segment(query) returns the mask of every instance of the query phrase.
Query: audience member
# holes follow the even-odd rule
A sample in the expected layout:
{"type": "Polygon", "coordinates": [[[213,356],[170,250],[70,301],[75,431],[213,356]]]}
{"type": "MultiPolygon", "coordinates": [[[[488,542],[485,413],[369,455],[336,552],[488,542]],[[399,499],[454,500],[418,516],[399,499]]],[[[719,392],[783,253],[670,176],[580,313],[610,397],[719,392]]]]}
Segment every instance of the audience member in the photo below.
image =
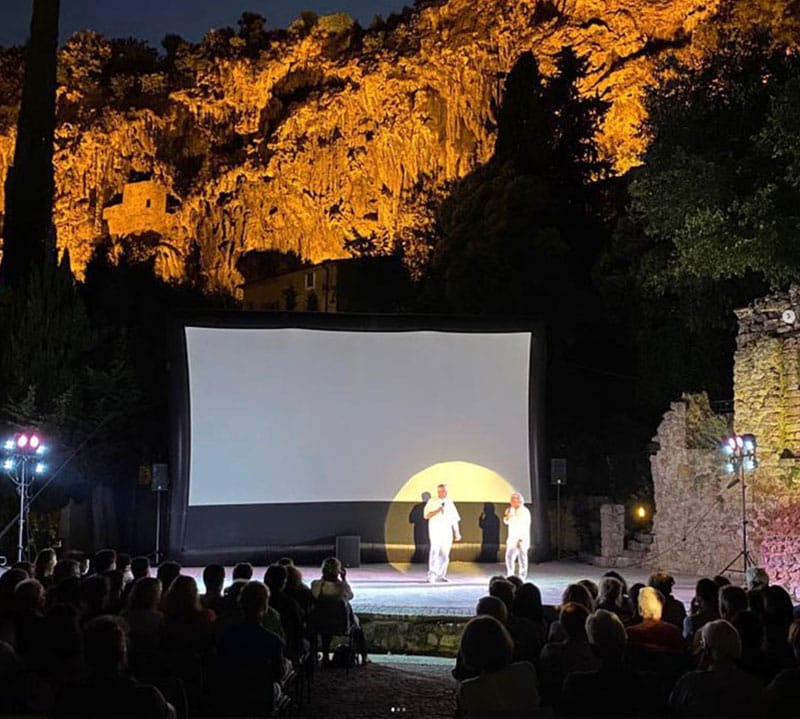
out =
{"type": "Polygon", "coordinates": [[[306,619],[310,616],[313,609],[314,602],[314,598],[309,586],[304,583],[302,574],[300,570],[292,564],[284,564],[287,570],[287,578],[286,593],[296,601],[303,611],[306,619]]]}
{"type": "Polygon", "coordinates": [[[131,561],[131,573],[133,581],[137,579],[146,578],[151,576],[151,564],[149,558],[146,556],[136,556],[131,561]]]}
{"type": "Polygon", "coordinates": [[[122,612],[122,616],[128,627],[131,653],[136,655],[136,661],[146,661],[153,656],[159,647],[164,616],[160,609],[161,603],[161,583],[157,578],[143,577],[132,582],[132,589],[129,595],[126,608],[122,612]]]}
{"type": "Polygon", "coordinates": [[[749,592],[761,589],[766,589],[769,585],[769,577],[764,568],[751,566],[747,568],[745,575],[746,590],[749,592]]]}
{"type": "Polygon", "coordinates": [[[748,609],[748,600],[746,592],[740,587],[729,585],[720,587],[718,599],[720,617],[732,623],[737,614],[748,609]]]}
{"type": "Polygon", "coordinates": [[[287,670],[287,666],[284,661],[284,643],[281,638],[263,627],[263,620],[269,601],[269,590],[262,582],[248,581],[238,594],[242,620],[230,625],[222,633],[219,639],[217,649],[220,665],[232,672],[250,670],[254,667],[263,667],[266,673],[264,678],[271,678],[275,702],[280,695],[280,682],[287,670]]]}
{"type": "Polygon", "coordinates": [[[45,589],[36,579],[26,579],[16,585],[14,596],[14,619],[15,633],[14,642],[16,651],[30,669],[37,666],[44,640],[45,589]]]}
{"type": "Polygon", "coordinates": [[[116,569],[122,573],[122,578],[123,588],[133,581],[134,577],[132,571],[132,563],[131,556],[126,553],[118,553],[117,558],[117,564],[116,569]]]}
{"type": "Polygon", "coordinates": [[[160,580],[162,588],[162,596],[165,596],[171,585],[180,575],[181,571],[181,566],[177,562],[171,561],[165,561],[159,565],[155,576],[160,580]]]}
{"type": "Polygon", "coordinates": [[[264,577],[264,583],[270,591],[269,604],[278,612],[283,629],[287,656],[294,661],[306,653],[310,646],[304,635],[304,623],[302,610],[295,600],[285,593],[287,578],[287,571],[284,566],[275,564],[267,568],[264,577]]]}
{"type": "Polygon", "coordinates": [[[104,574],[116,568],[117,555],[115,550],[110,548],[98,551],[95,555],[94,560],[93,573],[98,574],[104,574]]]}
{"type": "Polygon", "coordinates": [[[47,548],[39,551],[36,557],[34,565],[35,568],[34,577],[45,589],[49,589],[54,582],[54,571],[57,561],[56,552],[51,548],[47,548]]]}
{"type": "Polygon", "coordinates": [[[665,572],[658,572],[650,576],[649,582],[649,586],[657,590],[661,595],[663,599],[662,620],[674,626],[682,632],[685,619],[687,615],[684,605],[672,595],[672,591],[675,581],[671,575],[665,572]]]}
{"type": "MultiPolygon", "coordinates": [[[[346,604],[351,624],[351,630],[354,634],[354,640],[364,663],[367,661],[366,645],[358,618],[353,611],[350,602],[354,596],[351,588],[346,579],[346,570],[337,558],[331,557],[324,560],[321,569],[321,579],[313,580],[311,584],[311,592],[316,602],[327,599],[343,600],[346,604]]],[[[322,636],[323,661],[327,660],[331,637],[322,636]]]]}
{"type": "Polygon", "coordinates": [[[639,612],[642,622],[628,627],[627,631],[629,644],[633,647],[647,651],[683,653],[685,645],[680,631],[672,624],[662,620],[663,599],[657,589],[648,586],[641,589],[638,596],[639,612]]]}
{"type": "Polygon", "coordinates": [[[702,655],[701,669],[687,673],[680,679],[670,695],[670,707],[677,716],[686,717],[756,717],[764,714],[762,701],[763,685],[756,679],[739,668],[737,664],[741,657],[741,643],[736,629],[726,620],[720,619],[706,623],[700,631],[702,655]]]}
{"type": "Polygon", "coordinates": [[[510,615],[514,598],[515,592],[514,584],[505,579],[495,579],[490,582],[489,587],[489,595],[498,597],[503,601],[510,615]]]}
{"type": "Polygon", "coordinates": [[[213,611],[203,609],[200,604],[197,585],[193,577],[180,575],[174,580],[164,595],[164,619],[162,631],[162,644],[168,651],[180,653],[201,654],[209,650],[213,643],[215,615],[213,611]]]}
{"type": "Polygon", "coordinates": [[[530,662],[513,663],[513,642],[505,627],[493,617],[481,616],[472,619],[467,625],[462,636],[460,650],[466,666],[477,675],[460,683],[457,695],[457,716],[472,717],[501,716],[530,717],[536,714],[539,704],[536,670],[530,662]]]}
{"type": "Polygon", "coordinates": [[[737,613],[731,622],[740,637],[741,657],[739,661],[739,666],[753,676],[764,682],[769,681],[773,674],[772,668],[767,661],[764,652],[764,630],[761,618],[749,609],[737,613]]]}
{"type": "Polygon", "coordinates": [[[542,650],[537,664],[543,706],[558,706],[560,702],[561,690],[564,680],[568,674],[578,671],[589,671],[597,668],[599,663],[588,642],[585,626],[590,613],[583,605],[569,603],[561,607],[559,621],[568,638],[563,641],[546,644],[542,650]]]}
{"type": "Polygon", "coordinates": [[[219,564],[210,564],[203,571],[203,582],[205,589],[205,593],[200,596],[201,605],[206,609],[212,610],[219,616],[224,613],[224,601],[223,590],[226,572],[225,567],[219,564]]]}
{"type": "Polygon", "coordinates": [[[89,674],[87,680],[66,686],[59,695],[56,702],[55,717],[175,717],[174,709],[165,700],[159,690],[152,686],[141,684],[127,674],[127,640],[123,624],[119,619],[109,616],[102,616],[92,620],[85,626],[84,633],[85,656],[89,674]]]}
{"type": "Polygon", "coordinates": [[[623,582],[612,576],[604,576],[601,580],[599,587],[599,593],[596,607],[599,609],[604,609],[617,615],[624,623],[632,618],[633,614],[630,608],[630,603],[625,594],[625,588],[623,582]]]}
{"type": "MultiPolygon", "coordinates": [[[[562,594],[560,607],[568,603],[576,603],[585,607],[590,614],[595,611],[594,601],[589,590],[583,585],[579,583],[567,585],[562,594]]],[[[557,642],[566,640],[567,636],[558,620],[550,624],[547,639],[548,642],[557,642]]]]}
{"type": "Polygon", "coordinates": [[[41,673],[55,694],[66,684],[80,680],[85,674],[83,651],[83,635],[80,623],[80,614],[76,606],[65,604],[56,604],[49,611],[44,621],[44,641],[40,658],[41,673]]]}
{"type": "Polygon", "coordinates": [[[35,568],[33,563],[26,561],[18,561],[13,564],[11,568],[20,570],[24,572],[28,576],[25,578],[35,578],[35,568]]]}
{"type": "Polygon", "coordinates": [[[524,584],[524,580],[520,577],[516,575],[509,575],[504,579],[513,585],[515,592],[524,584]]]}
{"type": "Polygon", "coordinates": [[[789,630],[793,621],[793,606],[791,598],[787,591],[782,587],[777,585],[772,585],[763,589],[764,654],[773,674],[794,665],[794,657],[793,652],[788,642],[789,630]]]}
{"type": "Polygon", "coordinates": [[[92,574],[85,578],[80,584],[81,611],[83,622],[85,623],[107,612],[110,594],[110,583],[107,576],[99,574],[92,574]]]}
{"type": "Polygon", "coordinates": [[[790,627],[788,634],[788,643],[793,653],[794,661],[794,666],[780,672],[772,681],[767,688],[765,694],[765,715],[773,717],[795,717],[800,716],[800,621],[795,620],[790,627]]]}
{"type": "Polygon", "coordinates": [[[573,672],[566,677],[561,694],[561,715],[573,717],[655,717],[664,715],[664,701],[658,685],[649,677],[626,665],[624,661],[627,639],[626,629],[617,615],[602,609],[592,614],[586,622],[587,639],[601,665],[598,669],[584,672],[573,672]]]}
{"type": "Polygon", "coordinates": [[[685,618],[683,625],[683,638],[692,641],[699,630],[706,624],[719,618],[718,598],[719,590],[714,581],[704,577],[696,583],[695,594],[692,613],[685,618]]]}
{"type": "Polygon", "coordinates": [[[599,594],[599,588],[598,584],[591,580],[587,579],[582,579],[577,583],[587,589],[592,599],[593,604],[596,604],[599,594]]]}

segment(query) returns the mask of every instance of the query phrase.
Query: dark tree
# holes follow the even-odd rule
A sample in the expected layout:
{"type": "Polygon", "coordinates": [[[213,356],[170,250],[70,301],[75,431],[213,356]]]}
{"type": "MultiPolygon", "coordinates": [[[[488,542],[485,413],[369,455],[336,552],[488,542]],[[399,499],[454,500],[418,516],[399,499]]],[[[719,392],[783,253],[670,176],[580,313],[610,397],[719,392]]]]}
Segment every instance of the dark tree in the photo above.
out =
{"type": "Polygon", "coordinates": [[[25,77],[18,123],[18,129],[13,166],[9,168],[5,191],[4,247],[1,279],[8,285],[13,286],[23,283],[33,267],[42,267],[47,259],[55,260],[55,231],[52,220],[52,213],[55,188],[53,161],[53,147],[55,128],[55,104],[59,0],[34,0],[29,42],[26,54],[25,77]]]}

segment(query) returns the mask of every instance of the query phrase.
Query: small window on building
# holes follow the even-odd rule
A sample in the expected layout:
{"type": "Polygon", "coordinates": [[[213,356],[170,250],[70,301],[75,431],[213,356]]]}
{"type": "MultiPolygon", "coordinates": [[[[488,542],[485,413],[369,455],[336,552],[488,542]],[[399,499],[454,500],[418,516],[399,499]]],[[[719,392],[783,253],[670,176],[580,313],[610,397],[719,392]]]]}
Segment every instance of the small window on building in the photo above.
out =
{"type": "Polygon", "coordinates": [[[149,208],[151,207],[151,199],[148,198],[146,201],[146,207],[149,208]]]}
{"type": "Polygon", "coordinates": [[[313,271],[305,273],[305,290],[311,290],[315,289],[315,274],[313,271]]]}

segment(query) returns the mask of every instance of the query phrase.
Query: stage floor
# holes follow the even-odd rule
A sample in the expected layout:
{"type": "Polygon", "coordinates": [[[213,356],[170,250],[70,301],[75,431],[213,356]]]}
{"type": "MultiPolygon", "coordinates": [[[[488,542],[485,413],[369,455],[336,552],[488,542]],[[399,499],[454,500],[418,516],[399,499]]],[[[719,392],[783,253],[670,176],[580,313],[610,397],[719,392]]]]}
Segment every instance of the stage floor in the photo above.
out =
{"type": "MultiPolygon", "coordinates": [[[[504,565],[452,562],[448,574],[448,583],[428,584],[425,564],[368,564],[348,570],[347,575],[355,596],[352,605],[357,612],[390,615],[453,616],[471,616],[478,599],[487,593],[489,580],[493,575],[504,574],[504,565]]],[[[598,582],[605,569],[576,562],[547,562],[531,566],[528,579],[540,587],[544,604],[558,605],[564,587],[583,578],[598,582]]],[[[698,577],[685,575],[674,575],[676,583],[672,593],[688,607],[698,577]]],[[[627,569],[620,572],[630,585],[639,582],[646,583],[650,571],[627,569]]],[[[300,567],[307,584],[321,575],[318,567],[300,567]]],[[[202,591],[202,568],[184,568],[184,573],[195,576],[202,591]]],[[[264,567],[254,569],[254,578],[263,579],[264,567]]],[[[228,582],[230,582],[230,568],[228,568],[228,582]]]]}

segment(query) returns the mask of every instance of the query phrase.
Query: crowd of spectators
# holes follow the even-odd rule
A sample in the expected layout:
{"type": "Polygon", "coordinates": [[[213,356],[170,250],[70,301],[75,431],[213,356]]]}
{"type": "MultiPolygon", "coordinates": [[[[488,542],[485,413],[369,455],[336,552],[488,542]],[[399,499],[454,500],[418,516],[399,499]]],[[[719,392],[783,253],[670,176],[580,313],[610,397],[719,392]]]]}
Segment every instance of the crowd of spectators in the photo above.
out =
{"type": "MultiPolygon", "coordinates": [[[[347,612],[346,633],[363,662],[367,661],[364,639],[348,601],[354,596],[337,559],[326,560],[321,579],[305,585],[300,571],[288,557],[268,567],[262,581],[255,580],[251,564],[237,564],[227,587],[225,567],[211,564],[203,571],[204,594],[199,593],[197,582],[175,562],[165,561],[154,570],[146,557],[131,558],[108,549],[96,553],[88,563],[83,557],[58,558],[52,549],[41,550],[34,563],[18,563],[0,575],[0,714],[101,717],[265,716],[303,702],[301,697],[316,664],[318,644],[316,616],[331,603],[347,612]]],[[[322,659],[328,659],[331,636],[322,634],[322,659]]]]}
{"type": "MultiPolygon", "coordinates": [[[[187,716],[263,716],[302,704],[303,686],[316,665],[335,663],[336,651],[331,657],[331,632],[320,631],[320,609],[333,606],[345,613],[348,661],[367,662],[367,648],[359,622],[349,605],[354,596],[345,570],[334,557],[324,561],[320,577],[308,584],[288,557],[267,568],[262,581],[255,580],[251,564],[236,564],[228,584],[224,566],[211,564],[203,570],[204,594],[176,562],[165,561],[153,569],[147,559],[101,550],[88,561],[79,555],[61,558],[47,548],[31,563],[18,563],[0,576],[0,713],[17,715],[182,717],[187,716]]],[[[452,674],[456,682],[454,709],[457,717],[609,716],[739,717],[800,715],[800,619],[788,593],[760,572],[749,573],[745,589],[721,577],[699,579],[689,609],[672,595],[673,577],[659,571],[646,584],[629,586],[620,574],[608,571],[597,584],[587,579],[565,587],[559,607],[544,607],[538,586],[512,577],[494,576],[465,628],[452,674]]]]}
{"type": "Polygon", "coordinates": [[[456,716],[675,717],[713,717],[800,716],[800,625],[789,594],[781,586],[770,586],[763,571],[749,574],[747,590],[733,585],[724,577],[699,579],[689,610],[671,594],[675,579],[662,571],[651,576],[648,584],[630,587],[616,571],[605,574],[598,585],[586,579],[563,590],[561,605],[551,612],[543,610],[539,589],[532,583],[522,584],[512,578],[493,577],[487,595],[478,601],[475,617],[465,626],[453,676],[458,682],[456,716]]]}

